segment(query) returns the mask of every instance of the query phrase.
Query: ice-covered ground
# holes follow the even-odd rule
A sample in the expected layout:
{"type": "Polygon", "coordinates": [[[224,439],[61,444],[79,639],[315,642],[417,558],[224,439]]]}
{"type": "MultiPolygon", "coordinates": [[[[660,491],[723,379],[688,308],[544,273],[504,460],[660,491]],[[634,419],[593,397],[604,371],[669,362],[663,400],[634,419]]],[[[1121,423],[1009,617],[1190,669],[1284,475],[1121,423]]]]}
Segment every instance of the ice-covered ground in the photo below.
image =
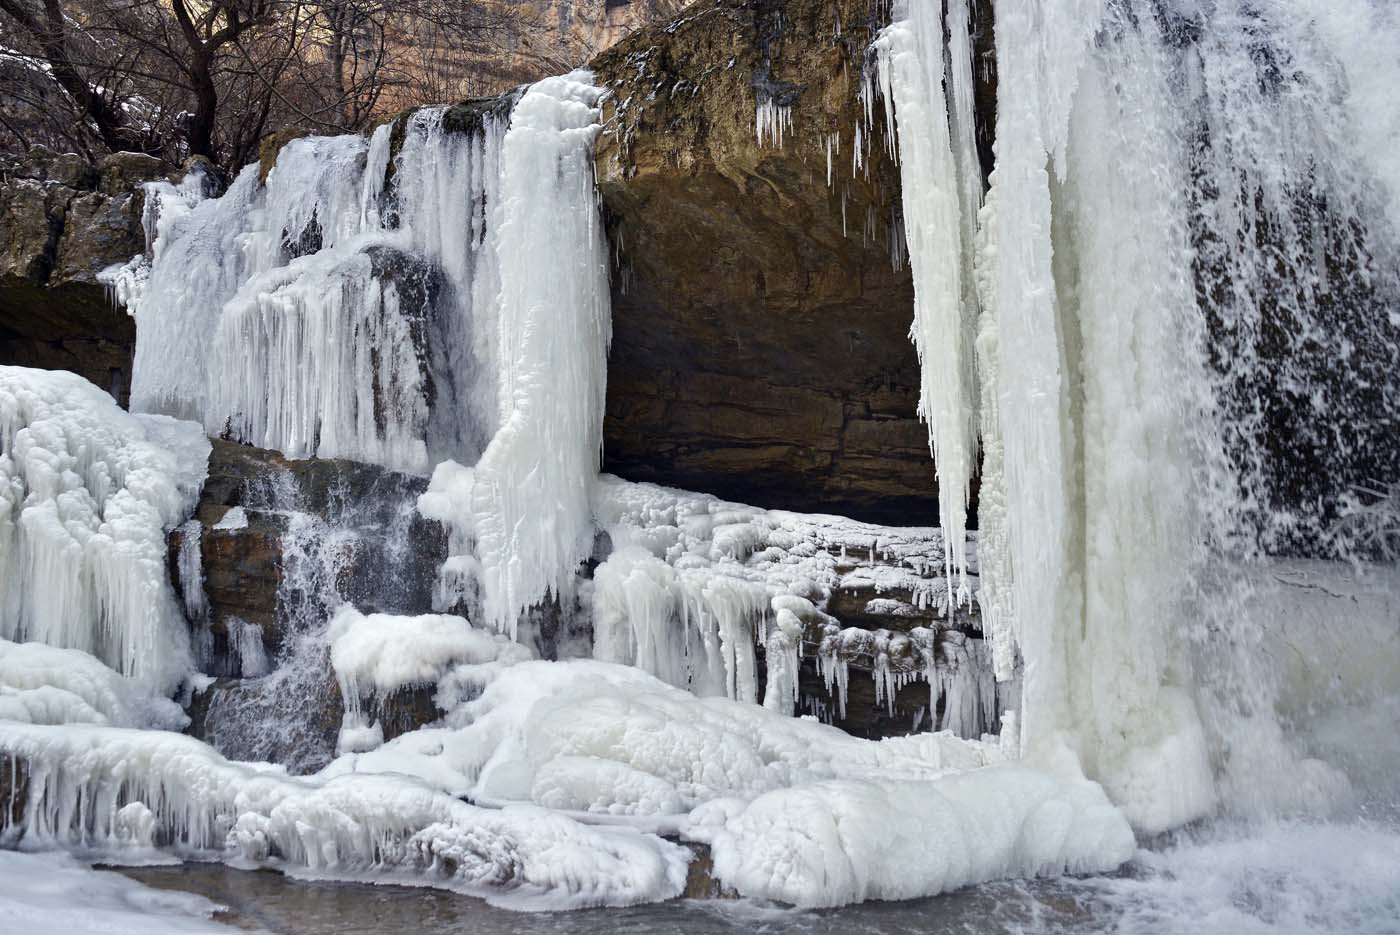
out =
{"type": "Polygon", "coordinates": [[[153,889],[112,871],[96,871],[72,857],[57,853],[22,853],[0,850],[0,909],[5,931],[17,935],[216,935],[247,930],[231,927],[212,919],[222,907],[205,898],[181,892],[153,889]]]}
{"type": "Polygon", "coordinates": [[[998,878],[1110,870],[1131,855],[1134,840],[1125,820],[1067,754],[1055,762],[1008,761],[997,740],[965,741],[948,734],[925,734],[877,742],[853,738],[832,727],[724,698],[702,699],[630,667],[591,661],[514,661],[497,638],[478,633],[484,653],[434,654],[432,637],[464,623],[437,617],[395,627],[401,635],[421,630],[420,654],[376,652],[360,629],[374,617],[346,617],[337,630],[341,675],[348,685],[395,685],[430,662],[442,707],[451,707],[442,726],[415,730],[369,753],[343,755],[313,777],[290,778],[280,766],[229,762],[198,740],[174,733],[93,725],[0,722],[0,773],[19,794],[16,817],[0,844],[93,851],[121,861],[175,853],[328,878],[406,880],[469,892],[520,908],[566,908],[660,901],[680,894],[691,854],[657,835],[664,832],[711,844],[719,878],[742,894],[808,906],[921,896],[998,878]]]}

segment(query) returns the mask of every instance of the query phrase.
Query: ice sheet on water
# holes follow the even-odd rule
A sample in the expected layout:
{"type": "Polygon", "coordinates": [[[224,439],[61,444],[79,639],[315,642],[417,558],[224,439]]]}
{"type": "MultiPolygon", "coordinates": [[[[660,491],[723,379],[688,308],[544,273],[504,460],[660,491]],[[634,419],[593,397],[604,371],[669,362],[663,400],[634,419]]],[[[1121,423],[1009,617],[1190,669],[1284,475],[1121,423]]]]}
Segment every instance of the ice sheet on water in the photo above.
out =
{"type": "Polygon", "coordinates": [[[91,870],[87,865],[67,855],[52,853],[41,854],[0,851],[0,898],[10,930],[31,935],[214,935],[244,931],[212,920],[220,906],[202,897],[163,890],[150,889],[115,872],[91,870]]]}

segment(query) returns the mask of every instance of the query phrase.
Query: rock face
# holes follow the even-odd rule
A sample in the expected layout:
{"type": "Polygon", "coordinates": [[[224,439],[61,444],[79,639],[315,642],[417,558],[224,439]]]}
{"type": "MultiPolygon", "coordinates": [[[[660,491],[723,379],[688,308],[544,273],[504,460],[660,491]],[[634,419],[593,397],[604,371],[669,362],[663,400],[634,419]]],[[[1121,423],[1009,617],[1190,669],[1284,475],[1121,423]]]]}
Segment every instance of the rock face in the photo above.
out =
{"type": "Polygon", "coordinates": [[[606,469],[625,477],[716,493],[726,498],[788,509],[837,512],[874,522],[935,523],[936,488],[925,428],[916,420],[918,365],[908,334],[914,301],[910,275],[892,246],[902,234],[898,169],[883,145],[883,118],[878,119],[872,144],[859,96],[865,51],[879,24],[866,0],[708,0],[690,7],[677,21],[633,35],[593,61],[596,76],[613,90],[596,163],[617,264],[605,445],[606,469]],[[791,117],[779,140],[759,143],[755,113],[767,103],[791,117]],[[853,171],[859,133],[863,166],[853,171]]]}
{"type": "MultiPolygon", "coordinates": [[[[200,561],[212,628],[218,641],[226,638],[230,619],[241,620],[261,627],[270,656],[280,652],[300,607],[287,606],[290,601],[310,601],[333,591],[367,612],[429,613],[436,572],[447,552],[446,533],[437,523],[420,517],[412,507],[426,486],[426,478],[398,474],[373,465],[344,460],[290,460],[275,452],[214,439],[206,481],[195,518],[201,524],[200,561]],[[317,548],[333,541],[334,553],[296,556],[310,561],[294,569],[283,560],[287,541],[300,535],[317,548]],[[233,507],[241,511],[243,522],[230,522],[233,507]],[[302,593],[315,588],[327,589],[318,593],[302,593]]],[[[183,591],[179,555],[188,525],[171,533],[170,561],[177,591],[183,591]]]]}
{"type": "MultiPolygon", "coordinates": [[[[429,613],[437,568],[448,553],[445,531],[412,509],[427,480],[356,462],[337,460],[291,460],[269,451],[215,439],[195,521],[171,533],[170,566],[177,593],[188,594],[202,584],[205,610],[191,612],[205,671],[222,677],[193,699],[190,732],[234,757],[288,763],[296,771],[311,771],[325,764],[334,753],[344,705],[323,642],[306,638],[324,625],[336,603],[347,600],[366,612],[429,613]],[[180,560],[189,535],[199,535],[197,565],[180,560]],[[278,671],[264,679],[248,662],[265,658],[278,671]]],[[[384,700],[371,711],[390,737],[437,718],[428,692],[406,691],[384,700]]]]}
{"type": "Polygon", "coordinates": [[[110,392],[124,405],[128,399],[135,334],[134,323],[123,311],[114,307],[95,275],[107,266],[127,260],[144,249],[139,183],[164,174],[160,161],[134,152],[109,155],[93,166],[74,154],[57,155],[36,146],[23,160],[0,161],[0,363],[75,371],[110,392]]]}

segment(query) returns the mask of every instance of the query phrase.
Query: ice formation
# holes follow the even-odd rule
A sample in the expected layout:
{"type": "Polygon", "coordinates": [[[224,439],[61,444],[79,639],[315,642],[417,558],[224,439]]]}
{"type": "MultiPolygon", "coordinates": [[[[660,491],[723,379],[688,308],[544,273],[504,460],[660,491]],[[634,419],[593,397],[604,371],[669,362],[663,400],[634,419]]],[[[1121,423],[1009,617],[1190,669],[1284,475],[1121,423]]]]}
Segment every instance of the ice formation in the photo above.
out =
{"type": "Polygon", "coordinates": [[[967,49],[967,0],[957,0],[947,6],[952,68],[945,68],[944,35],[938,5],[903,0],[893,7],[894,22],[876,41],[878,77],[891,133],[897,125],[907,249],[915,286],[914,321],[910,331],[921,363],[920,417],[929,425],[929,443],[937,468],[940,522],[946,534],[949,583],[961,601],[967,599],[965,532],[970,487],[976,459],[977,401],[972,324],[977,317],[977,296],[972,267],[974,222],[981,200],[980,170],[973,143],[971,120],[971,67],[967,49]]]}
{"type": "Polygon", "coordinates": [[[477,557],[474,572],[484,611],[495,627],[513,633],[521,615],[567,586],[593,543],[587,491],[598,466],[610,316],[607,253],[594,191],[591,159],[602,91],[582,71],[531,85],[508,108],[474,114],[465,130],[445,107],[406,116],[402,144],[391,156],[391,125],[371,137],[305,138],[283,148],[264,185],[250,166],[221,198],[203,198],[197,187],[156,185],[151,259],[109,274],[139,323],[134,407],[201,418],[210,434],[225,434],[296,457],[347,457],[423,474],[444,457],[475,465],[471,502],[450,518],[464,551],[477,557]],[[168,369],[171,360],[186,361],[177,376],[168,369]],[[190,268],[210,269],[210,275],[187,276],[190,268]]]}
{"type": "MultiPolygon", "coordinates": [[[[345,706],[341,748],[348,749],[345,732],[374,728],[367,722],[366,701],[383,700],[407,688],[432,686],[436,688],[447,679],[449,692],[443,692],[438,703],[447,708],[457,701],[463,691],[486,682],[497,667],[533,658],[531,650],[499,634],[473,629],[465,618],[448,615],[405,616],[385,614],[363,614],[347,603],[336,611],[326,636],[330,647],[330,663],[335,672],[345,706]]],[[[382,732],[376,742],[366,743],[362,734],[352,746],[361,749],[382,743],[382,732]]]]}
{"type": "Polygon", "coordinates": [[[0,719],[40,724],[86,723],[119,727],[178,731],[189,722],[179,704],[152,694],[149,687],[117,673],[92,656],[79,650],[57,648],[39,642],[15,643],[0,639],[0,719]]]}
{"type": "Polygon", "coordinates": [[[123,673],[165,693],[172,693],[191,668],[188,629],[166,573],[166,532],[188,516],[204,478],[209,445],[198,426],[163,417],[130,415],[98,388],[71,373],[0,367],[0,582],[0,639],[35,641],[89,652],[123,673]]]}
{"type": "Polygon", "coordinates": [[[684,883],[688,851],[653,836],[586,826],[535,808],[482,810],[404,776],[351,774],[297,779],[270,765],[231,763],[197,740],[182,735],[79,725],[40,727],[0,722],[0,770],[22,776],[25,792],[20,822],[0,833],[0,841],[28,848],[61,847],[105,850],[118,859],[148,854],[158,845],[184,855],[220,858],[318,876],[406,878],[485,896],[493,901],[533,908],[568,908],[649,901],[677,896],[684,883]]]}
{"type": "MultiPolygon", "coordinates": [[[[756,106],[755,127],[757,140],[760,147],[772,145],[780,150],[783,146],[784,136],[792,132],[792,106],[781,104],[771,98],[759,102],[756,106]]],[[[828,142],[828,165],[830,162],[830,142],[828,142]]]]}
{"type": "MultiPolygon", "coordinates": [[[[1067,733],[1086,767],[1141,830],[1160,831],[1211,811],[1218,796],[1209,749],[1233,751],[1225,772],[1244,770],[1268,728],[1272,678],[1258,661],[1259,623],[1246,612],[1250,575],[1206,575],[1207,567],[1246,564],[1280,543],[1311,538],[1347,554],[1324,524],[1337,492],[1394,410],[1393,390],[1374,395],[1381,349],[1396,344],[1381,307],[1399,293],[1382,257],[1394,256],[1393,228],[1372,194],[1387,172],[1348,143],[1356,113],[1323,102],[1357,98],[1341,75],[1352,40],[1308,3],[1289,2],[1267,11],[1245,4],[1193,5],[1013,0],[995,7],[998,79],[997,161],[985,210],[970,185],[966,5],[947,4],[946,41],[934,6],[905,3],[877,44],[878,82],[897,124],[909,244],[917,289],[916,344],[929,321],[940,322],[937,363],[922,353],[925,388],[962,434],[932,432],[942,490],[975,425],[984,445],[980,555],[983,615],[1003,680],[1025,661],[1020,736],[1027,754],[1067,733]],[[1297,428],[1297,447],[1324,450],[1333,489],[1312,492],[1316,506],[1270,507],[1290,494],[1267,458],[1270,384],[1284,396],[1297,393],[1318,418],[1297,428]],[[1318,373],[1310,362],[1319,347],[1351,362],[1352,374],[1342,381],[1318,373]],[[943,236],[938,280],[927,278],[926,229],[943,236]],[[1268,337],[1270,317],[1290,321],[1285,349],[1268,337]],[[982,313],[924,317],[931,296],[948,309],[982,313]],[[1259,717],[1221,719],[1240,699],[1259,717]],[[927,381],[959,379],[958,385],[930,394],[927,381]],[[1338,302],[1355,310],[1345,321],[1328,318],[1338,302]],[[1268,68],[1281,56],[1290,60],[1288,76],[1268,68]]],[[[951,533],[959,509],[943,501],[943,518],[951,533]]],[[[1347,16],[1375,15],[1370,5],[1358,1],[1347,16]]]]}
{"type": "Polygon", "coordinates": [[[480,563],[485,615],[490,625],[514,635],[521,613],[565,587],[593,545],[589,489],[601,460],[607,349],[612,330],[606,243],[593,184],[592,143],[599,131],[601,91],[585,71],[531,85],[517,104],[502,144],[500,194],[491,219],[500,269],[500,304],[496,320],[498,428],[476,466],[469,525],[480,563]],[[540,264],[550,267],[549,275],[540,275],[540,264]]]}
{"type": "MultiPolygon", "coordinates": [[[[184,722],[168,695],[190,669],[180,603],[165,581],[165,533],[186,518],[205,452],[197,427],[122,412],[75,377],[0,369],[0,568],[7,586],[0,607],[0,838],[7,846],[91,848],[129,859],[163,851],[325,876],[426,881],[534,908],[624,904],[678,895],[689,855],[661,834],[711,846],[717,878],[742,894],[806,907],[921,896],[992,879],[1109,870],[1133,855],[1134,840],[1228,807],[1253,819],[1341,807],[1349,783],[1316,753],[1349,761],[1341,712],[1298,735],[1319,706],[1344,704],[1371,745],[1394,723],[1395,598],[1392,519],[1383,442],[1394,432],[1397,258],[1392,41],[1360,36],[1395,20],[1370,0],[1188,3],[1171,0],[1002,0],[994,7],[998,78],[997,163],[984,198],[974,134],[969,1],[900,2],[874,48],[851,171],[867,170],[880,116],[901,165],[904,233],[890,238],[896,266],[907,253],[916,290],[912,329],[945,529],[884,529],[833,517],[784,513],[597,475],[609,326],[607,261],[590,164],[603,93],[585,72],[539,82],[499,106],[424,109],[365,138],[310,138],[286,146],[264,185],[250,166],[216,199],[202,175],[148,188],[150,253],[107,277],[139,323],[133,403],[293,455],[365,459],[433,477],[416,506],[452,536],[434,604],[468,615],[363,613],[344,592],[359,530],[309,516],[292,497],[245,505],[283,519],[282,654],[268,660],[259,626],[225,620],[241,689],[208,705],[222,747],[254,760],[284,741],[299,750],[278,765],[230,762],[209,746],[165,731],[184,722]],[[863,741],[813,719],[799,678],[811,660],[843,717],[854,668],[867,670],[887,717],[901,688],[924,681],[929,700],[905,738],[863,741]],[[515,641],[547,613],[592,620],[594,659],[543,663],[515,641]],[[278,712],[337,686],[346,709],[334,759],[278,712]],[[440,720],[387,741],[376,712],[405,689],[431,690],[440,720]],[[827,611],[842,593],[871,593],[865,612],[910,622],[901,632],[844,627],[827,611]],[[979,530],[965,530],[980,443],[979,530]],[[1263,559],[1290,550],[1324,556],[1314,565],[1263,559]],[[1341,558],[1361,570],[1347,587],[1333,579],[1341,558]]],[[[233,511],[211,529],[187,524],[178,556],[184,610],[202,640],[211,633],[199,566],[200,536],[234,534],[250,520],[233,511]]],[[[792,110],[766,99],[754,111],[759,146],[784,145],[792,110]]],[[[823,136],[829,185],[840,134],[823,136]]]]}
{"type": "MultiPolygon", "coordinates": [[[[929,616],[942,629],[961,625],[945,574],[942,533],[936,529],[877,527],[839,517],[764,510],[683,491],[604,476],[595,485],[592,511],[614,549],[597,569],[591,586],[595,659],[638,666],[662,680],[704,696],[715,695],[758,702],[758,644],[765,647],[767,690],[763,703],[785,713],[795,710],[797,665],[804,652],[817,656],[838,710],[845,714],[848,661],[859,655],[868,661],[879,697],[891,703],[896,689],[913,677],[930,681],[932,711],[948,686],[947,658],[937,658],[937,634],[927,626],[914,626],[908,635],[842,627],[822,609],[837,590],[872,591],[913,616],[929,616]]],[[[961,736],[974,737],[997,728],[1001,708],[996,703],[955,724],[961,736]]],[[[969,678],[979,679],[970,663],[961,669],[969,678]]]]}
{"type": "Polygon", "coordinates": [[[1133,837],[1125,821],[1096,785],[1077,775],[1071,757],[1037,769],[1008,763],[996,738],[977,743],[929,733],[878,741],[860,740],[831,727],[723,698],[700,699],[630,667],[578,660],[566,663],[529,662],[502,669],[481,695],[448,715],[447,727],[423,729],[396,739],[375,752],[341,759],[326,771],[403,773],[479,802],[529,802],[563,810],[631,817],[636,827],[673,830],[714,845],[720,878],[743,893],[808,906],[932,894],[989,878],[1114,867],[1132,853],[1133,837]],[[871,854],[883,849],[889,863],[871,862],[871,854]]]}

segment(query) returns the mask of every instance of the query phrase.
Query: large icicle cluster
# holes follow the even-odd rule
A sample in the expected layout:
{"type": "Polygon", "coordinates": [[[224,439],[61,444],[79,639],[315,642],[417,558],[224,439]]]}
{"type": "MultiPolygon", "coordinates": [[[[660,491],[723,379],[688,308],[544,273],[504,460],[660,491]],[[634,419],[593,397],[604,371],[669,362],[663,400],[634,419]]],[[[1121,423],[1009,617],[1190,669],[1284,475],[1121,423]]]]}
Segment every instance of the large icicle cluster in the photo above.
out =
{"type": "Polygon", "coordinates": [[[419,510],[450,528],[452,556],[443,568],[442,606],[454,606],[467,598],[492,626],[515,637],[522,616],[545,600],[570,598],[576,568],[591,552],[595,531],[588,497],[601,455],[607,348],[611,331],[606,245],[594,192],[591,147],[598,131],[600,92],[582,72],[532,85],[520,99],[500,148],[500,188],[486,222],[498,291],[488,352],[497,370],[490,396],[497,408],[489,423],[495,430],[474,468],[450,460],[438,465],[419,510]]]}
{"type": "Polygon", "coordinates": [[[590,552],[594,535],[588,493],[601,459],[607,349],[612,329],[606,245],[593,182],[592,143],[599,131],[601,92],[584,72],[533,84],[518,102],[502,145],[500,194],[490,222],[500,269],[500,304],[496,319],[498,429],[477,464],[472,492],[471,527],[480,559],[486,619],[496,628],[514,633],[521,614],[560,588],[590,552]]]}
{"type": "MultiPolygon", "coordinates": [[[[245,168],[222,197],[203,200],[189,178],[179,187],[160,182],[149,186],[149,202],[157,213],[148,270],[140,260],[109,274],[138,322],[132,408],[200,419],[211,434],[226,434],[295,456],[352,457],[404,470],[427,471],[431,450],[456,453],[463,429],[430,425],[433,401],[450,411],[457,373],[431,359],[441,325],[437,264],[458,270],[475,247],[466,227],[447,245],[426,215],[421,235],[413,225],[394,225],[381,211],[391,125],[385,125],[368,142],[360,137],[305,138],[286,145],[263,185],[257,165],[245,168]],[[450,265],[437,250],[453,254],[450,265]]],[[[472,179],[483,177],[470,156],[494,132],[488,119],[479,137],[463,133],[425,147],[420,141],[434,131],[427,119],[412,119],[396,168],[407,196],[423,199],[417,188],[431,183],[439,200],[473,202],[472,179]],[[455,171],[443,174],[429,159],[445,149],[455,171]]]]}
{"type": "Polygon", "coordinates": [[[188,629],[166,573],[166,531],[182,523],[191,510],[205,474],[209,445],[198,426],[163,417],[129,415],[97,387],[71,373],[0,366],[0,608],[0,639],[41,642],[94,654],[116,670],[164,693],[172,693],[191,668],[188,629]]]}
{"type": "Polygon", "coordinates": [[[938,4],[899,0],[894,7],[895,22],[876,41],[878,76],[890,134],[897,126],[907,250],[915,287],[914,321],[910,331],[921,363],[920,416],[929,426],[929,441],[937,470],[941,524],[947,536],[949,580],[961,601],[967,599],[965,538],[967,509],[977,452],[977,398],[972,334],[978,306],[972,267],[974,222],[981,200],[980,170],[972,134],[972,78],[968,44],[968,0],[948,3],[949,67],[945,67],[944,31],[938,4]]]}

